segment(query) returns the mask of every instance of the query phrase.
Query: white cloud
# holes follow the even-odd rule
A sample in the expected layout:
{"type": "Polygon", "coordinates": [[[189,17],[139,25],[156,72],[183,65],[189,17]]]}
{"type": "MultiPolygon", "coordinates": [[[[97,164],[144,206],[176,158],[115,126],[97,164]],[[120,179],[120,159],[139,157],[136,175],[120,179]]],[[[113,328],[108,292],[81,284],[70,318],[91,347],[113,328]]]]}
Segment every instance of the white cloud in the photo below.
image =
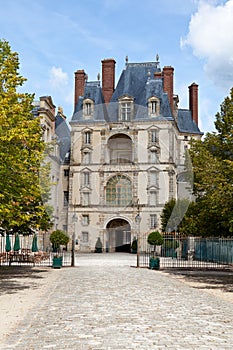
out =
{"type": "Polygon", "coordinates": [[[215,84],[228,90],[233,84],[233,5],[233,0],[226,1],[225,4],[216,5],[216,1],[206,1],[200,0],[197,12],[192,16],[189,25],[189,31],[187,36],[185,39],[181,38],[181,48],[186,45],[190,46],[193,50],[194,55],[205,60],[206,62],[205,67],[205,71],[208,76],[215,84]]]}
{"type": "Polygon", "coordinates": [[[53,66],[50,71],[50,80],[49,80],[52,87],[52,88],[56,89],[60,89],[67,85],[68,85],[68,74],[65,72],[63,72],[62,68],[53,66]]]}

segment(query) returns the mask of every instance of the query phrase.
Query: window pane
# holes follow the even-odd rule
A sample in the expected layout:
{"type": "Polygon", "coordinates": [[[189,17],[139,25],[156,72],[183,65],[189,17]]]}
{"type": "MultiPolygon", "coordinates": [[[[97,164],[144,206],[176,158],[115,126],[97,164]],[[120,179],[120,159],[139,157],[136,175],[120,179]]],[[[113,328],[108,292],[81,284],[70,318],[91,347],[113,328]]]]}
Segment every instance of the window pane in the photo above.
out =
{"type": "Polygon", "coordinates": [[[150,204],[152,205],[156,205],[156,192],[154,191],[153,190],[150,194],[150,204]]]}
{"type": "Polygon", "coordinates": [[[131,204],[132,202],[132,188],[130,179],[124,176],[119,175],[113,177],[108,181],[106,189],[106,204],[107,204],[111,206],[127,206],[131,204]]]}
{"type": "Polygon", "coordinates": [[[151,155],[150,153],[151,157],[151,163],[156,163],[157,161],[157,155],[155,151],[151,151],[151,155]]]}
{"type": "Polygon", "coordinates": [[[150,216],[150,227],[152,228],[156,228],[157,226],[157,216],[154,214],[150,216]]]}
{"type": "Polygon", "coordinates": [[[83,205],[85,206],[89,205],[89,199],[90,197],[88,192],[84,192],[83,195],[83,205]]]}
{"type": "Polygon", "coordinates": [[[157,175],[155,171],[151,171],[153,172],[150,172],[150,184],[152,185],[156,185],[157,179],[157,175]]]}
{"type": "Polygon", "coordinates": [[[131,103],[122,103],[121,108],[121,116],[123,121],[129,121],[131,118],[131,103]]]}
{"type": "Polygon", "coordinates": [[[82,224],[85,225],[89,225],[89,215],[83,215],[82,218],[82,224]]]}
{"type": "Polygon", "coordinates": [[[64,191],[63,203],[64,207],[67,207],[69,202],[69,192],[68,191],[64,191]]]}
{"type": "Polygon", "coordinates": [[[156,132],[157,131],[153,130],[151,132],[151,141],[152,143],[156,142],[156,132]]]}
{"type": "Polygon", "coordinates": [[[84,140],[85,144],[90,144],[91,142],[91,133],[89,132],[85,132],[84,135],[84,140]]]}
{"type": "Polygon", "coordinates": [[[88,242],[88,232],[82,232],[82,241],[84,242],[88,242]]]}
{"type": "Polygon", "coordinates": [[[83,173],[84,185],[86,186],[90,184],[90,174],[88,172],[84,172],[86,173],[83,173]]]}

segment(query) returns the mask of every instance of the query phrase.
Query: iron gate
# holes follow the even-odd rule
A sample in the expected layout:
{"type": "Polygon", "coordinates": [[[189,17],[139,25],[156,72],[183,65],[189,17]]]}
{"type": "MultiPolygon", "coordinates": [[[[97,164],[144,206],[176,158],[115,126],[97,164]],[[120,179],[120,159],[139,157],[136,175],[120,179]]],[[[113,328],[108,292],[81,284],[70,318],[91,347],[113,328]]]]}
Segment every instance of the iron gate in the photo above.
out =
{"type": "MultiPolygon", "coordinates": [[[[217,238],[189,237],[177,234],[163,234],[164,242],[162,246],[156,246],[156,253],[160,258],[160,268],[164,269],[175,268],[180,268],[215,269],[227,267],[233,264],[233,239],[229,238],[217,238]]],[[[140,267],[149,267],[149,262],[150,258],[153,254],[154,247],[148,245],[147,240],[148,234],[141,238],[141,248],[139,261],[140,263],[140,267]]]]}

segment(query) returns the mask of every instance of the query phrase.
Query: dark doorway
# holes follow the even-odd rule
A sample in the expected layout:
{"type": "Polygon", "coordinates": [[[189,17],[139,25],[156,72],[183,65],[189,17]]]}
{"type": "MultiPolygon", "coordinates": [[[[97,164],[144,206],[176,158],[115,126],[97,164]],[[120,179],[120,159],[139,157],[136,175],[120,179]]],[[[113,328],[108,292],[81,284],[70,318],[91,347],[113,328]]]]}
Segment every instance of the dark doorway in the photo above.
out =
{"type": "Polygon", "coordinates": [[[126,220],[122,219],[115,219],[111,221],[107,224],[108,239],[110,251],[121,252],[130,252],[131,238],[131,232],[129,223],[126,220]]]}

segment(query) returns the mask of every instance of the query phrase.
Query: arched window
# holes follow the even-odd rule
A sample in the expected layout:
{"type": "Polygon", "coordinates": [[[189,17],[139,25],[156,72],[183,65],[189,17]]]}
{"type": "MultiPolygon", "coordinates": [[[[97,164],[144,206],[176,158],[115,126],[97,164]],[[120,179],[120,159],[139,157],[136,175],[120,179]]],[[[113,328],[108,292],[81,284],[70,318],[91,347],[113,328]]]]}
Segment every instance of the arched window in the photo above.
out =
{"type": "Polygon", "coordinates": [[[132,163],[132,156],[133,158],[132,152],[133,154],[132,147],[132,140],[127,135],[123,134],[116,134],[111,137],[108,141],[108,146],[110,162],[112,164],[125,164],[132,163]]]}
{"type": "Polygon", "coordinates": [[[127,206],[131,205],[132,201],[132,188],[131,181],[128,177],[121,175],[117,175],[110,178],[111,179],[107,182],[106,189],[106,204],[110,206],[127,206]]]}

